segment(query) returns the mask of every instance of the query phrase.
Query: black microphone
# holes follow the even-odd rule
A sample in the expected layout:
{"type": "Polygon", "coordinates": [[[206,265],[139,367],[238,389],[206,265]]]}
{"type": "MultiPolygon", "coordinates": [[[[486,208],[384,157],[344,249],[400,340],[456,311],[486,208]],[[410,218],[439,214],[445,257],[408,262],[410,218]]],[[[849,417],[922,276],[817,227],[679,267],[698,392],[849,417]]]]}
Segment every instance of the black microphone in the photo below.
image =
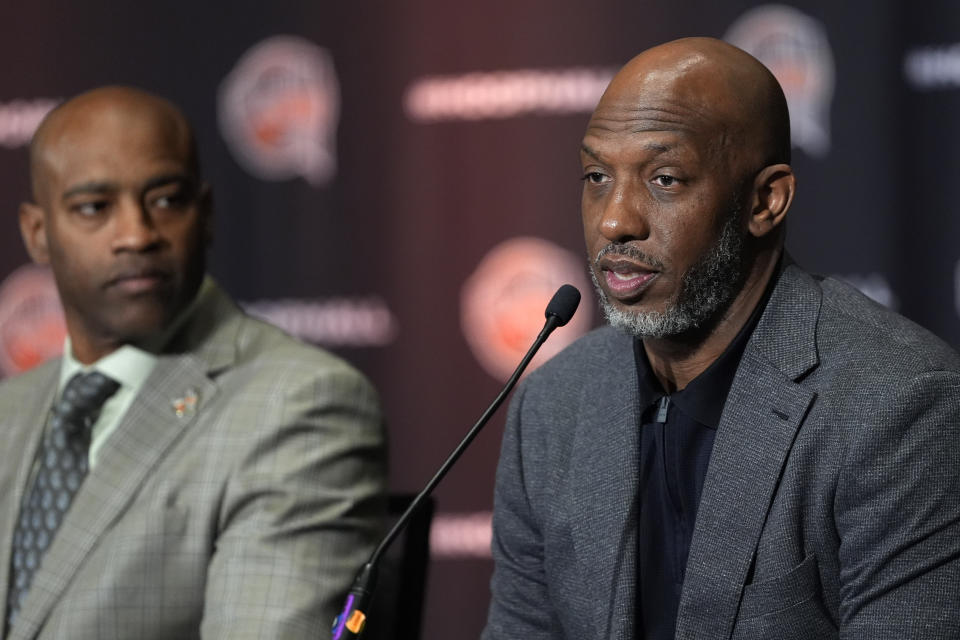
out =
{"type": "Polygon", "coordinates": [[[332,631],[334,640],[360,638],[367,620],[367,613],[375,590],[378,570],[377,565],[382,555],[406,525],[413,513],[431,493],[497,410],[519,379],[531,360],[553,330],[568,323],[579,305],[581,294],[573,285],[565,284],[556,291],[545,309],[546,322],[532,345],[499,394],[424,488],[414,499],[380,543],[358,573],[340,614],[334,621],[332,631]]]}
{"type": "Polygon", "coordinates": [[[548,304],[545,311],[545,316],[549,320],[552,316],[556,318],[557,326],[563,326],[569,322],[578,307],[581,297],[580,291],[570,284],[563,284],[555,293],[548,304]]]}

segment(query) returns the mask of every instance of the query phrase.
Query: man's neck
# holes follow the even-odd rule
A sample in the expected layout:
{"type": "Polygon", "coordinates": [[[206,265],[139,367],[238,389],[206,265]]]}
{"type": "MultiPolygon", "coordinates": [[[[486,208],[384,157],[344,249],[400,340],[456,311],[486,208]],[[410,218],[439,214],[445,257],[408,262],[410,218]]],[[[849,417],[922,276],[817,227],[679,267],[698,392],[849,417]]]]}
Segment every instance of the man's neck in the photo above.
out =
{"type": "Polygon", "coordinates": [[[105,341],[92,339],[85,335],[80,333],[70,332],[71,337],[70,342],[71,355],[76,361],[85,366],[92,364],[120,348],[124,344],[121,342],[105,341]]]}
{"type": "Polygon", "coordinates": [[[755,268],[751,270],[743,287],[720,319],[707,330],[685,335],[655,339],[643,339],[643,345],[652,369],[662,386],[668,393],[685,388],[687,384],[708,368],[725,350],[750,318],[757,306],[763,298],[767,288],[777,269],[782,251],[777,251],[768,257],[757,261],[755,268]]]}

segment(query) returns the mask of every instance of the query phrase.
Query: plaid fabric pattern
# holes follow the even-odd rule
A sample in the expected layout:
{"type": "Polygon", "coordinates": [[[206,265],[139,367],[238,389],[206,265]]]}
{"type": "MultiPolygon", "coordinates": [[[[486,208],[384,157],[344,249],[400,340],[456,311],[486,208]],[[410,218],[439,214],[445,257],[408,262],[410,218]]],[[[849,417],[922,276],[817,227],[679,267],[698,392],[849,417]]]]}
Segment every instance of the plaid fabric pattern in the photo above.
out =
{"type": "Polygon", "coordinates": [[[27,498],[22,505],[13,541],[7,615],[8,628],[13,622],[30,587],[34,573],[39,567],[44,553],[55,535],[88,471],[88,454],[92,427],[104,403],[120,386],[115,380],[95,371],[76,374],[68,383],[60,399],[53,408],[50,428],[46,433],[33,484],[27,498]]]}

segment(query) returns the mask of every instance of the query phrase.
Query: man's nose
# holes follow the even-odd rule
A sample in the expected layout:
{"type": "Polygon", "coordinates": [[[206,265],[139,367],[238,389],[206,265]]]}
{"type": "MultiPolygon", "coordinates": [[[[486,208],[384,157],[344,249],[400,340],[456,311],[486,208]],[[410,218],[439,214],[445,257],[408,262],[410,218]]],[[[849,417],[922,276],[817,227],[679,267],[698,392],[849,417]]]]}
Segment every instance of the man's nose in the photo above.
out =
{"type": "Polygon", "coordinates": [[[643,200],[642,195],[637,188],[631,185],[618,185],[604,204],[599,223],[600,233],[610,242],[620,243],[635,240],[645,240],[649,235],[648,212],[643,200]]]}
{"type": "Polygon", "coordinates": [[[160,236],[155,223],[146,207],[132,198],[125,198],[120,200],[114,214],[113,224],[114,228],[112,247],[114,251],[143,251],[154,247],[160,242],[160,236]]]}

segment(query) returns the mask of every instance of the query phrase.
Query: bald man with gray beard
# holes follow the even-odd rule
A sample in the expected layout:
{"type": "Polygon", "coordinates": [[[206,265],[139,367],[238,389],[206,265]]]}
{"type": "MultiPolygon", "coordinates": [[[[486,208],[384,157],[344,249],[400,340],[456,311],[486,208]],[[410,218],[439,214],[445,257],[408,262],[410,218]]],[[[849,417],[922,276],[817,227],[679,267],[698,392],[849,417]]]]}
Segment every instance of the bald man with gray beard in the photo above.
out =
{"type": "Polygon", "coordinates": [[[582,215],[590,269],[609,325],[588,334],[528,377],[512,400],[497,476],[494,515],[492,600],[484,640],[715,639],[958,638],[960,628],[960,357],[939,339],[838,281],[812,276],[791,261],[784,249],[786,217],[795,193],[786,102],[774,76],[749,54],[716,39],[689,38],[654,47],[631,60],[613,79],[589,121],[580,152],[583,174],[582,215]]]}

